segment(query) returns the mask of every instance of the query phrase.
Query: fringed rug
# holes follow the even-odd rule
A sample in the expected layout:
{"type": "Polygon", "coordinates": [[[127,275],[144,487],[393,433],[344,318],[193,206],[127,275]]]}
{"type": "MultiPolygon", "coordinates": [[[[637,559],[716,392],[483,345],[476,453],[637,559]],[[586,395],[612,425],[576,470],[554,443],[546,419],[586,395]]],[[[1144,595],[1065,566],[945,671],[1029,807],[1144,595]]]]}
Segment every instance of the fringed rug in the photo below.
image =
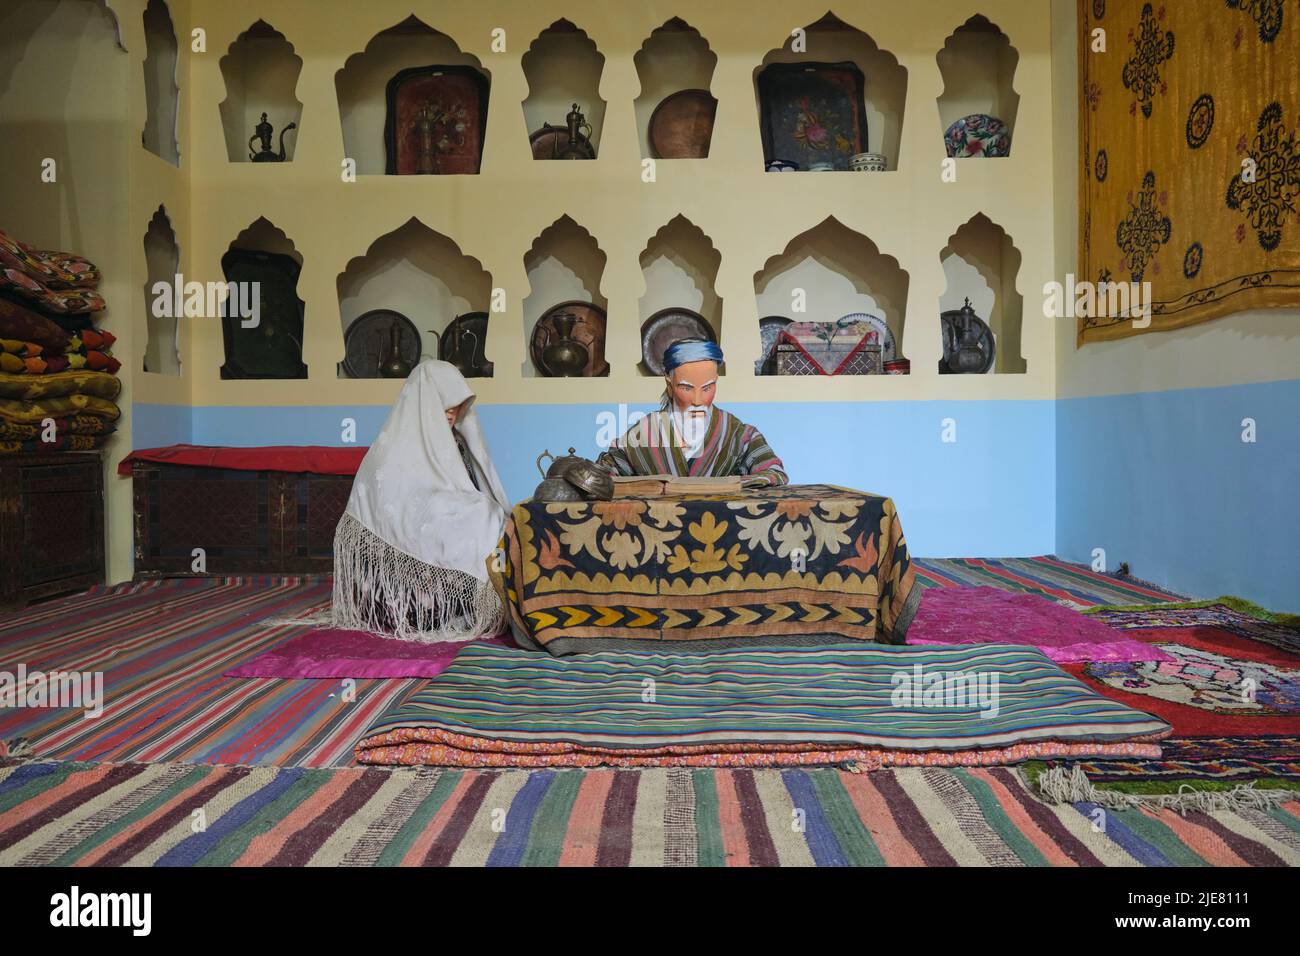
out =
{"type": "Polygon", "coordinates": [[[1287,798],[1287,793],[1300,790],[1300,628],[1296,616],[1274,614],[1236,597],[1226,596],[1211,601],[1095,608],[1088,613],[1107,625],[1168,652],[1175,660],[1161,665],[1094,663],[1066,667],[1103,694],[1163,717],[1174,727],[1174,735],[1162,742],[1161,758],[1038,762],[1023,766],[1025,776],[1045,797],[1062,800],[1092,799],[1113,807],[1142,804],[1182,808],[1245,807],[1287,798]]]}
{"type": "Polygon", "coordinates": [[[854,775],[831,769],[511,771],[355,768],[336,769],[32,762],[0,767],[0,866],[58,865],[132,866],[391,866],[921,866],[1300,866],[1300,803],[1181,814],[1147,809],[1104,809],[1088,802],[1048,806],[1030,796],[1009,769],[909,769],[854,775]]]}

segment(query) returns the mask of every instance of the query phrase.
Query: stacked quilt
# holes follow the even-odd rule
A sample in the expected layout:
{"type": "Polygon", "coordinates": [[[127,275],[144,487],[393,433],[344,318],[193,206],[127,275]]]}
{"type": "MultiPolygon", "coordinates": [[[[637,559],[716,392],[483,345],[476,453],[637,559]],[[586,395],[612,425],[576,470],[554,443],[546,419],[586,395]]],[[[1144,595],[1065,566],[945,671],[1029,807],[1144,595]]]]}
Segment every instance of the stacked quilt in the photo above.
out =
{"type": "Polygon", "coordinates": [[[89,450],[101,447],[115,429],[120,411],[115,401],[120,392],[119,361],[111,353],[115,335],[95,327],[90,314],[105,307],[104,299],[92,289],[101,279],[97,267],[72,253],[36,249],[0,230],[0,453],[89,450]]]}
{"type": "Polygon", "coordinates": [[[1065,672],[1035,647],[991,644],[939,648],[858,643],[770,650],[737,648],[673,654],[601,652],[565,658],[490,644],[468,644],[442,674],[380,717],[357,747],[358,760],[365,764],[483,767],[738,767],[771,767],[831,764],[858,771],[888,766],[971,766],[1005,764],[1031,759],[1092,757],[1098,755],[1159,756],[1158,740],[1171,732],[1166,722],[1103,696],[1065,672]]]}

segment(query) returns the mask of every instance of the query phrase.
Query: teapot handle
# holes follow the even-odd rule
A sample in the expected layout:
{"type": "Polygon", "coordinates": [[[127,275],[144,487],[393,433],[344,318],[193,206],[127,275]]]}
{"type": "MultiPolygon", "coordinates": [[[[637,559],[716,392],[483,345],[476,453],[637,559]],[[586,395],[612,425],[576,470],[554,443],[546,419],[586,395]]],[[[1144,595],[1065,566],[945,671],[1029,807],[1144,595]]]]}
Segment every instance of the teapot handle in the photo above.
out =
{"type": "Polygon", "coordinates": [[[549,457],[553,463],[556,457],[548,451],[550,450],[545,450],[537,456],[536,465],[544,480],[547,477],[544,469],[542,469],[541,462],[542,458],[549,457]]]}

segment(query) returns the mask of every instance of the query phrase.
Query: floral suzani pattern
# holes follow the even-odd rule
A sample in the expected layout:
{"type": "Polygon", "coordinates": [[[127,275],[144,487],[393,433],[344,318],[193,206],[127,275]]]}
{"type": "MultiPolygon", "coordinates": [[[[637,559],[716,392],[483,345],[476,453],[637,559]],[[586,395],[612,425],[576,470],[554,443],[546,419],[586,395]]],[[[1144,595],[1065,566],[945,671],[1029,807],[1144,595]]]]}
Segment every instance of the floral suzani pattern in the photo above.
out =
{"type": "Polygon", "coordinates": [[[737,495],[692,495],[666,498],[567,503],[527,501],[515,507],[505,533],[506,568],[494,577],[512,613],[512,627],[519,643],[563,653],[630,641],[685,642],[763,638],[770,643],[853,639],[901,642],[920,598],[896,511],[891,500],[830,485],[769,487],[737,495]]]}

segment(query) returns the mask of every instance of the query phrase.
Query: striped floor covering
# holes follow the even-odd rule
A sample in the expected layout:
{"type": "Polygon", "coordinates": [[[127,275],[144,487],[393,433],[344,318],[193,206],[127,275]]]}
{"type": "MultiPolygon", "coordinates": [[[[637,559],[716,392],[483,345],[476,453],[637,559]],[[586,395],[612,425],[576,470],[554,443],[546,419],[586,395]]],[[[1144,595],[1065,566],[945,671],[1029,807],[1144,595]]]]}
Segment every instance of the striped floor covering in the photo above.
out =
{"type": "MultiPolygon", "coordinates": [[[[356,765],[352,749],[368,726],[394,702],[414,692],[422,680],[357,680],[353,689],[338,681],[239,680],[222,677],[223,672],[308,629],[306,625],[268,624],[266,620],[301,617],[329,606],[329,580],[282,577],[169,579],[109,587],[41,604],[20,613],[0,617],[0,669],[13,673],[21,662],[30,670],[103,671],[107,706],[101,718],[89,720],[73,710],[0,709],[0,742],[26,736],[37,757],[108,762],[140,761],[321,767],[356,765]]],[[[977,559],[916,562],[925,586],[991,585],[1039,593],[1081,605],[1151,603],[1171,596],[1135,582],[1127,583],[1049,558],[997,560],[977,559]]]]}
{"type": "Polygon", "coordinates": [[[904,769],[854,775],[831,769],[512,771],[359,768],[325,769],[157,764],[99,765],[31,762],[0,768],[0,865],[333,865],[340,866],[409,865],[700,865],[1261,866],[1300,865],[1300,801],[1272,810],[1202,813],[1103,811],[1089,804],[1048,806],[1029,798],[1010,769],[904,769]]]}

